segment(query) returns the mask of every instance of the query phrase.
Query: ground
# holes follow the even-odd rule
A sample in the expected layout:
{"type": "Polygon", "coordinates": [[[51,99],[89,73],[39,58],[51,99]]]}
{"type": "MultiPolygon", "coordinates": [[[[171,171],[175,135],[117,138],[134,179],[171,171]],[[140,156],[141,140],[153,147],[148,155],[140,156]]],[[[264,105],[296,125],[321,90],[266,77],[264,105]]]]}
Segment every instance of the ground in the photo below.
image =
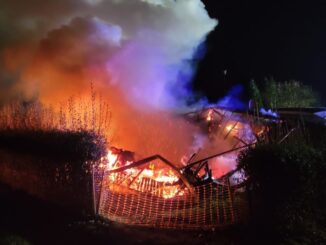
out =
{"type": "Polygon", "coordinates": [[[2,184],[0,187],[0,210],[1,214],[0,225],[0,244],[106,244],[185,244],[189,245],[206,244],[252,244],[253,240],[258,241],[255,234],[249,235],[243,228],[235,227],[222,230],[196,231],[161,230],[128,226],[96,219],[90,216],[74,214],[67,210],[54,204],[48,203],[18,190],[14,190],[7,186],[2,184]]]}

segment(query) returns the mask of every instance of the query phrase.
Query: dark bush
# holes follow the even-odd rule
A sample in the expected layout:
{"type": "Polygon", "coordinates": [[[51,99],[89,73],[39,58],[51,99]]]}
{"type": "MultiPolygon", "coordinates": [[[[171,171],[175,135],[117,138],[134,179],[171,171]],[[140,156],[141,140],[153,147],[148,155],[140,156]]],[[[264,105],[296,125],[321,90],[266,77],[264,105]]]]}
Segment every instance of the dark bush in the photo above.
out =
{"type": "Polygon", "coordinates": [[[305,135],[307,139],[307,143],[317,149],[324,150],[322,149],[326,149],[326,129],[325,125],[320,124],[316,123],[311,123],[305,122],[305,135]]]}
{"type": "Polygon", "coordinates": [[[47,130],[12,130],[8,129],[6,130],[0,130],[0,148],[19,153],[26,153],[46,157],[53,159],[78,160],[82,162],[87,161],[96,161],[106,153],[106,142],[103,137],[91,131],[82,130],[78,131],[47,130]]]}
{"type": "Polygon", "coordinates": [[[325,156],[322,150],[302,143],[298,144],[272,144],[260,145],[243,152],[239,158],[239,166],[243,168],[251,183],[253,200],[253,221],[268,228],[285,230],[289,231],[303,227],[307,224],[321,224],[325,221],[325,217],[324,213],[326,201],[326,193],[325,189],[326,183],[326,169],[325,156]]]}
{"type": "Polygon", "coordinates": [[[74,212],[86,213],[88,214],[94,212],[93,201],[93,195],[92,168],[106,153],[106,142],[104,138],[92,131],[34,130],[0,130],[0,182],[4,183],[15,189],[22,190],[41,199],[55,203],[68,208],[74,212]]]}

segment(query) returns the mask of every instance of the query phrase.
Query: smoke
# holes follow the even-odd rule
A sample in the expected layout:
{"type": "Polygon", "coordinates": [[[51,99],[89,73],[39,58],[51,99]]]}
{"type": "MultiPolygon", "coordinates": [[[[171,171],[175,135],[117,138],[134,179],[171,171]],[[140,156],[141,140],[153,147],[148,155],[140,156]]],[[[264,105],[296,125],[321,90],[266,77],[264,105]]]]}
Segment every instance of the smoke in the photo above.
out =
{"type": "Polygon", "coordinates": [[[235,85],[229,90],[226,96],[225,96],[217,102],[217,105],[223,107],[231,109],[245,109],[246,107],[246,106],[240,98],[241,95],[243,91],[243,86],[241,85],[235,85]]]}
{"type": "MultiPolygon", "coordinates": [[[[16,0],[0,3],[2,22],[1,31],[5,34],[1,45],[3,68],[0,74],[20,74],[18,78],[9,83],[26,83],[47,94],[49,89],[51,94],[56,93],[57,89],[66,89],[67,76],[71,83],[87,80],[91,77],[95,81],[100,80],[105,83],[110,83],[128,91],[130,100],[137,101],[137,105],[145,104],[149,106],[163,108],[175,108],[181,106],[189,94],[188,88],[193,72],[191,65],[192,58],[198,46],[204,41],[206,36],[216,25],[217,21],[209,17],[202,2],[198,0],[166,0],[162,1],[126,0],[120,0],[48,1],[31,0],[28,6],[23,6],[16,0]],[[52,83],[52,74],[57,78],[52,83]],[[15,69],[9,69],[14,65],[15,69]]],[[[29,96],[32,91],[24,91],[26,84],[20,89],[29,96]]]]}
{"type": "Polygon", "coordinates": [[[189,87],[194,70],[192,66],[193,58],[200,45],[205,41],[206,35],[216,27],[217,20],[210,18],[201,0],[52,0],[48,1],[30,0],[27,5],[18,0],[11,0],[0,2],[0,87],[0,104],[17,97],[31,98],[38,97],[45,103],[55,103],[75,94],[82,96],[89,92],[89,83],[93,82],[97,90],[108,99],[111,105],[113,118],[112,127],[114,137],[112,142],[119,146],[140,152],[144,155],[158,153],[169,155],[175,160],[193,139],[197,129],[173,115],[175,111],[186,107],[186,102],[192,95],[189,87]]]}

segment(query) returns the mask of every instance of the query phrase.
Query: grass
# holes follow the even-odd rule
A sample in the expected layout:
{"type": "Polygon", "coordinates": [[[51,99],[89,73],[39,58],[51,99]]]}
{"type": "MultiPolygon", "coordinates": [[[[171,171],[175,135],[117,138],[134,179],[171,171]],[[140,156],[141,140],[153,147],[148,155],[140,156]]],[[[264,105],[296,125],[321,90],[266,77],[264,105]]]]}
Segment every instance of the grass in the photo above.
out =
{"type": "Polygon", "coordinates": [[[100,94],[98,96],[91,85],[90,97],[77,98],[72,95],[67,101],[55,106],[53,105],[46,105],[37,100],[25,101],[22,100],[9,103],[0,107],[0,130],[17,130],[58,131],[71,131],[75,132],[84,131],[91,131],[96,134],[101,135],[107,138],[109,135],[109,127],[111,119],[111,114],[108,103],[104,101],[100,94]]]}

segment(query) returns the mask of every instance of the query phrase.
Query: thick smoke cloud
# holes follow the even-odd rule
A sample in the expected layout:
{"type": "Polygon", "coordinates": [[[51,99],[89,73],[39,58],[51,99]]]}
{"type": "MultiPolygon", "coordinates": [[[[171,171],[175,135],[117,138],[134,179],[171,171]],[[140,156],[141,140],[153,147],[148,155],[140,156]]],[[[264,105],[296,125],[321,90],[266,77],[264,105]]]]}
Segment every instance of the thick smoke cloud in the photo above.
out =
{"type": "Polygon", "coordinates": [[[64,98],[75,94],[82,95],[89,92],[89,85],[92,81],[95,86],[111,103],[115,144],[138,152],[142,147],[142,154],[150,154],[160,150],[162,154],[173,154],[172,158],[177,159],[194,138],[195,129],[170,115],[184,106],[191,93],[189,86],[193,74],[192,59],[199,45],[204,42],[207,34],[215,28],[217,21],[209,17],[201,0],[54,0],[47,1],[39,0],[30,0],[26,3],[19,0],[0,2],[0,90],[0,103],[5,103],[12,98],[23,97],[29,98],[38,97],[44,102],[56,103],[64,98]],[[148,143],[148,139],[154,137],[159,140],[148,143]],[[171,140],[171,135],[179,138],[171,140]],[[162,111],[166,113],[163,118],[162,111]]]}
{"type": "MultiPolygon", "coordinates": [[[[188,84],[192,76],[191,59],[199,44],[204,41],[206,35],[216,26],[217,22],[209,17],[201,0],[167,0],[163,1],[155,0],[93,0],[43,1],[35,0],[29,1],[27,5],[15,0],[1,3],[2,33],[5,33],[1,47],[2,51],[16,49],[20,46],[29,50],[36,49],[35,53],[32,53],[34,62],[30,63],[23,60],[27,57],[6,57],[6,53],[1,55],[4,69],[0,72],[8,74],[8,63],[21,63],[14,71],[9,71],[17,76],[17,71],[23,74],[15,82],[28,82],[29,85],[43,83],[47,84],[48,80],[44,73],[39,76],[37,70],[39,66],[46,62],[57,72],[83,72],[83,78],[96,66],[102,70],[100,78],[104,75],[109,75],[111,82],[116,82],[120,88],[131,91],[130,98],[154,107],[172,107],[179,106],[187,92],[188,84]]],[[[93,79],[97,80],[98,74],[92,73],[93,79]]],[[[15,51],[9,51],[9,56],[15,51]]]]}

